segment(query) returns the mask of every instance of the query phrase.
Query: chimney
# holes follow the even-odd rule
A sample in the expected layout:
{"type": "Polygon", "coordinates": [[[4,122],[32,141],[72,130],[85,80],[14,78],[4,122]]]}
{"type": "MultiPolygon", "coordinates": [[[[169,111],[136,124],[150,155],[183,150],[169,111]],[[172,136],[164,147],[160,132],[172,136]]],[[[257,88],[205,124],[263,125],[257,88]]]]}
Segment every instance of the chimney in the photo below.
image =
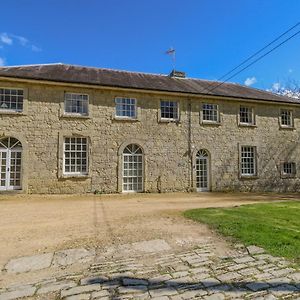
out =
{"type": "Polygon", "coordinates": [[[169,75],[171,78],[184,78],[186,77],[186,73],[181,71],[175,70],[173,69],[169,75]]]}

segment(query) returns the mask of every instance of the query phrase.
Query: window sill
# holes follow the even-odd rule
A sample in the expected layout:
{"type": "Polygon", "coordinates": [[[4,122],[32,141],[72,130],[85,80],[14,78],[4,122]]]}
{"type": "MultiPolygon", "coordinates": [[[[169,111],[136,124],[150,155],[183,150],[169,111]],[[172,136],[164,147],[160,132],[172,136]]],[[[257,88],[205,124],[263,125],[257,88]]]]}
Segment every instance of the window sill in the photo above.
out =
{"type": "Polygon", "coordinates": [[[88,179],[90,176],[87,174],[63,174],[59,177],[62,179],[88,179]]]}
{"type": "Polygon", "coordinates": [[[281,178],[284,179],[295,179],[296,177],[296,175],[295,174],[287,175],[281,174],[281,178]]]}
{"type": "Polygon", "coordinates": [[[240,179],[243,180],[253,180],[258,179],[258,176],[256,175],[240,175],[240,179]]]}
{"type": "Polygon", "coordinates": [[[11,115],[22,116],[26,115],[24,111],[20,111],[19,113],[19,111],[15,111],[3,110],[0,109],[0,115],[11,115]]]}
{"type": "Polygon", "coordinates": [[[73,118],[77,119],[75,118],[82,119],[88,119],[92,118],[88,115],[72,114],[63,114],[62,113],[61,118],[73,118]]]}
{"type": "Polygon", "coordinates": [[[141,121],[137,118],[121,117],[114,116],[112,119],[113,121],[117,121],[124,122],[122,121],[127,122],[137,122],[141,121]]]}
{"type": "Polygon", "coordinates": [[[177,124],[181,123],[179,119],[165,119],[161,118],[160,120],[159,118],[159,123],[177,123],[177,124]]]}
{"type": "Polygon", "coordinates": [[[221,122],[217,121],[219,122],[209,121],[203,121],[199,124],[206,126],[206,125],[211,126],[221,126],[221,122]]]}
{"type": "Polygon", "coordinates": [[[280,125],[280,130],[295,130],[295,127],[294,126],[290,126],[280,125]]]}
{"type": "Polygon", "coordinates": [[[241,127],[255,128],[258,126],[255,124],[251,124],[243,123],[239,123],[238,126],[241,127]]]}

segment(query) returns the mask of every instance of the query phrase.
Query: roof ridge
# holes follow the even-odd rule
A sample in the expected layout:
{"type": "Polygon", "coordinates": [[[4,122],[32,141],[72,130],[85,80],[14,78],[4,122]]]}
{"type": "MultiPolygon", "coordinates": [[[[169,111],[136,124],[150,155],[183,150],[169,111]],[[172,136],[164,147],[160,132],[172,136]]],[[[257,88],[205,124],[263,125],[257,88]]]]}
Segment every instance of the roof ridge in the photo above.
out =
{"type": "Polygon", "coordinates": [[[6,68],[21,67],[39,66],[55,65],[64,65],[63,63],[59,62],[55,63],[51,63],[37,64],[28,64],[18,65],[2,66],[0,68],[6,68]]]}

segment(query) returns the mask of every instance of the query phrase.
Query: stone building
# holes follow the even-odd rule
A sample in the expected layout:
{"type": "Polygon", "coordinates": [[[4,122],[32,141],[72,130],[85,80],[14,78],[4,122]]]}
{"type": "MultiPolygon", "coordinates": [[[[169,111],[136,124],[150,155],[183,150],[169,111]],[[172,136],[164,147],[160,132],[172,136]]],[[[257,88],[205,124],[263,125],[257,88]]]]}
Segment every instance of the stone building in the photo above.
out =
{"type": "Polygon", "coordinates": [[[298,191],[300,184],[300,149],[299,145],[300,109],[299,102],[294,99],[231,83],[221,84],[217,82],[186,78],[183,72],[173,72],[169,75],[157,75],[60,64],[0,67],[0,191],[18,190],[22,192],[35,193],[138,192],[201,191],[298,191]]]}

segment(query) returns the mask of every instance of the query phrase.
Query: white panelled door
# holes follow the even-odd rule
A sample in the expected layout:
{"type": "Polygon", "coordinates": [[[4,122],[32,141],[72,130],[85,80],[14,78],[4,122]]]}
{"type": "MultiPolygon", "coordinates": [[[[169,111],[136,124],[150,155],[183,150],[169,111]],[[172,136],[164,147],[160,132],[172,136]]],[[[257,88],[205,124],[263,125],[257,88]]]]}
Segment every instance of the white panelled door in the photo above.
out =
{"type": "Polygon", "coordinates": [[[21,189],[21,172],[22,150],[22,145],[18,140],[14,138],[9,137],[0,140],[0,190],[14,190],[21,189]]]}
{"type": "Polygon", "coordinates": [[[196,156],[196,179],[197,191],[209,191],[209,180],[210,176],[209,171],[210,171],[209,166],[209,156],[207,151],[205,150],[199,150],[196,156]]]}

